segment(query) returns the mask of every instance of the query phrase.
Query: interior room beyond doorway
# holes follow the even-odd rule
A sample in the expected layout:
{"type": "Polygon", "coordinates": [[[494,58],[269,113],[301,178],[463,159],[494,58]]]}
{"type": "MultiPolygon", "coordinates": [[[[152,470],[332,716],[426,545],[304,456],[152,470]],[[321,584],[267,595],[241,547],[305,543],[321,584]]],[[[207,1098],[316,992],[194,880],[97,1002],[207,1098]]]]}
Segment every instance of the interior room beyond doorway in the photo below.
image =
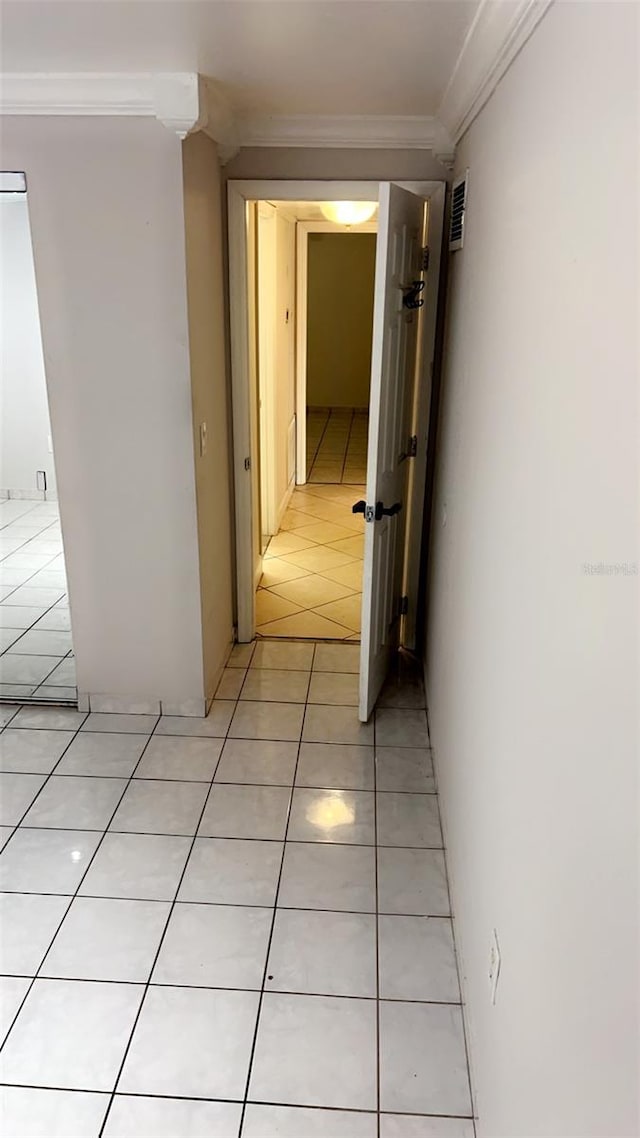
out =
{"type": "Polygon", "coordinates": [[[262,571],[256,593],[256,627],[258,636],[360,640],[364,541],[364,517],[351,511],[354,503],[365,495],[376,235],[376,222],[348,227],[326,220],[320,202],[261,202],[257,204],[256,237],[256,330],[261,459],[260,476],[262,571]],[[278,480],[275,499],[268,501],[278,480]]]}
{"type": "Polygon", "coordinates": [[[76,677],[67,594],[65,563],[59,516],[53,452],[27,198],[24,174],[1,172],[0,177],[0,328],[0,701],[71,703],[77,700],[76,677]]]}

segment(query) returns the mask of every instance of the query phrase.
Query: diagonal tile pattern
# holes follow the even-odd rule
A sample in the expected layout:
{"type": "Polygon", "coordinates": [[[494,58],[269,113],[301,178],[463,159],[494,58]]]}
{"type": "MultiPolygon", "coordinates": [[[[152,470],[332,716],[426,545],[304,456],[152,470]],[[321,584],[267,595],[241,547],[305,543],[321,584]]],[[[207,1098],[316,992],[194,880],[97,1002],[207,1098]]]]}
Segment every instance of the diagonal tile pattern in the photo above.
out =
{"type": "Polygon", "coordinates": [[[263,562],[263,573],[256,599],[257,635],[316,639],[359,640],[361,618],[364,521],[362,515],[353,515],[352,504],[364,496],[364,485],[310,484],[294,491],[279,532],[268,544],[263,562]]]}
{"type": "Polygon", "coordinates": [[[371,1138],[413,1134],[439,1138],[474,1138],[452,922],[420,674],[406,658],[388,683],[372,723],[361,726],[351,700],[357,678],[357,645],[262,640],[234,650],[208,721],[161,717],[101,715],[98,732],[83,714],[11,709],[1,717],[0,750],[7,756],[11,793],[0,873],[3,936],[0,945],[0,1130],[8,1135],[144,1138],[159,1136],[371,1138]]]}
{"type": "Polygon", "coordinates": [[[2,498],[0,502],[0,698],[59,702],[75,701],[77,693],[68,604],[65,565],[57,502],[2,498]]]}

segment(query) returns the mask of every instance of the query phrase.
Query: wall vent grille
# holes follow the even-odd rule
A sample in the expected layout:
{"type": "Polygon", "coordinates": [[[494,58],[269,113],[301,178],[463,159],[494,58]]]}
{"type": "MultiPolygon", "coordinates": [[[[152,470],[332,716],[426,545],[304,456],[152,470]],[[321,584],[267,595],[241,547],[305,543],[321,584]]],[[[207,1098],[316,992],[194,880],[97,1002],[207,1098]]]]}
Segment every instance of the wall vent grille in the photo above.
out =
{"type": "Polygon", "coordinates": [[[449,251],[455,251],[463,248],[468,181],[468,170],[453,183],[452,194],[449,239],[449,251]]]}

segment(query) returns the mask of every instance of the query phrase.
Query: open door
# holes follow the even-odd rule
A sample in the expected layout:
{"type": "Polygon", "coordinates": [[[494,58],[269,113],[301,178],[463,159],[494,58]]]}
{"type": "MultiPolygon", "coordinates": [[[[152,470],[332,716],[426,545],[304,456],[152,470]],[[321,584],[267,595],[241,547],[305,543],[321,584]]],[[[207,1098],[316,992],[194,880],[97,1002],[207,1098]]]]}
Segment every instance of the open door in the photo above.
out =
{"type": "Polygon", "coordinates": [[[366,502],[357,504],[366,513],[361,648],[359,718],[367,722],[387,674],[390,652],[398,646],[402,598],[407,508],[408,462],[411,446],[419,320],[418,309],[423,268],[422,246],[425,200],[392,183],[380,183],[374,305],[366,502]]]}

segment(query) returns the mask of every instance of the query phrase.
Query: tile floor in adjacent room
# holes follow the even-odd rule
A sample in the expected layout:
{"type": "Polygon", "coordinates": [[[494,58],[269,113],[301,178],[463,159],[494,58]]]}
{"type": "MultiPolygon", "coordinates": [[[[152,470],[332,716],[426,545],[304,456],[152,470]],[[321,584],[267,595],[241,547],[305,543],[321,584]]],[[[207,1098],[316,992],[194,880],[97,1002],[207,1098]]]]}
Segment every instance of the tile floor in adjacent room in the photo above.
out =
{"type": "Polygon", "coordinates": [[[256,596],[256,623],[258,635],[268,637],[289,637],[319,639],[356,640],[360,639],[364,542],[364,516],[352,512],[352,505],[364,496],[365,485],[321,484],[308,483],[294,491],[279,531],[268,543],[263,560],[263,573],[256,596]]]}
{"type": "Polygon", "coordinates": [[[0,1064],[0,1130],[10,1138],[272,1138],[473,1138],[469,1085],[443,848],[421,681],[405,657],[368,725],[357,722],[357,645],[260,641],[234,649],[208,719],[83,714],[67,709],[1,707],[0,774],[4,850],[0,853],[2,1034],[0,1064]]]}
{"type": "Polygon", "coordinates": [[[311,483],[348,483],[355,484],[364,482],[366,475],[368,430],[368,410],[344,408],[311,408],[307,409],[307,480],[311,483]]]}
{"type": "Polygon", "coordinates": [[[2,498],[0,502],[0,698],[57,702],[76,699],[76,680],[66,588],[66,576],[57,502],[2,498]]]}

